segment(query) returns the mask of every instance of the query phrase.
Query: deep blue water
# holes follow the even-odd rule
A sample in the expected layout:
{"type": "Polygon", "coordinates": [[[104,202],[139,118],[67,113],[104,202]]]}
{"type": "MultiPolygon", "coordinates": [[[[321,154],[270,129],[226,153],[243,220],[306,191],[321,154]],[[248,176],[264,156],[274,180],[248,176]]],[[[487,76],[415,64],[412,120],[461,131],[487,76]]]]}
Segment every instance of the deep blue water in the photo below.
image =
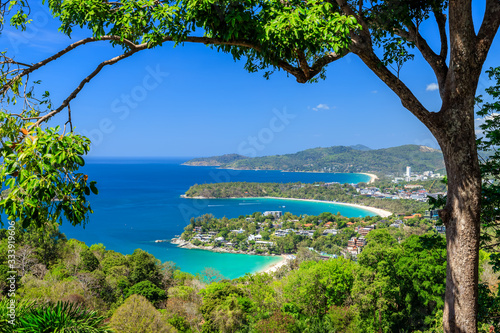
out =
{"type": "Polygon", "coordinates": [[[234,278],[259,269],[276,261],[276,258],[270,257],[213,253],[208,251],[180,249],[168,243],[153,243],[157,239],[168,239],[180,234],[191,218],[207,213],[220,217],[226,216],[230,218],[252,213],[256,211],[277,210],[289,211],[297,215],[304,214],[314,215],[328,211],[350,217],[372,215],[372,213],[355,208],[340,205],[271,199],[225,199],[207,200],[185,199],[179,197],[193,184],[211,183],[225,181],[272,182],[301,182],[330,181],[354,183],[370,180],[368,176],[359,174],[289,173],[277,171],[252,171],[222,170],[211,167],[193,167],[179,165],[183,161],[176,159],[151,160],[115,159],[95,159],[88,159],[83,171],[88,174],[91,180],[96,180],[100,195],[89,198],[94,211],[86,228],[63,225],[60,229],[70,238],[75,238],[85,242],[89,245],[100,242],[110,249],[126,254],[132,253],[136,248],[142,248],[163,261],[174,261],[184,271],[195,273],[206,267],[214,267],[227,277],[234,278]]]}

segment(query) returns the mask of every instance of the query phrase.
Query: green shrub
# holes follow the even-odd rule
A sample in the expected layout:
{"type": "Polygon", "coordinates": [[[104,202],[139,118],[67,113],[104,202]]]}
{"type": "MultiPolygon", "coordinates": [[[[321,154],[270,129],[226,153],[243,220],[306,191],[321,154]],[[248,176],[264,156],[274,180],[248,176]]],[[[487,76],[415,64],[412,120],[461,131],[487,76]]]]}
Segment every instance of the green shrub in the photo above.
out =
{"type": "Polygon", "coordinates": [[[80,254],[80,260],[81,258],[80,267],[78,267],[82,270],[92,272],[98,268],[99,266],[99,261],[92,251],[89,249],[84,249],[80,254]]]}
{"type": "Polygon", "coordinates": [[[158,333],[175,332],[176,330],[163,320],[161,314],[145,297],[138,295],[132,295],[117,309],[111,318],[110,323],[111,327],[117,332],[122,333],[158,333]]]}
{"type": "Polygon", "coordinates": [[[146,298],[146,299],[156,305],[158,302],[167,298],[165,291],[159,288],[150,281],[146,280],[138,283],[134,285],[127,290],[126,297],[136,294],[136,295],[140,295],[146,298]]]}

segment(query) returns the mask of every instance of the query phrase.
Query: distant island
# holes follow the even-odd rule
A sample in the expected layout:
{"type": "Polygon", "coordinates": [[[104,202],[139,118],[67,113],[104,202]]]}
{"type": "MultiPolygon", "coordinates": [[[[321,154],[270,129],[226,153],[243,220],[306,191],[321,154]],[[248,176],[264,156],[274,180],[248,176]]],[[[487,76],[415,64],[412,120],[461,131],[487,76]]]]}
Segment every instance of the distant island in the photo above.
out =
{"type": "Polygon", "coordinates": [[[409,145],[380,149],[371,149],[362,145],[354,146],[334,146],[326,148],[317,148],[309,149],[292,154],[266,156],[252,158],[236,154],[226,154],[226,155],[192,159],[184,163],[184,165],[197,166],[217,166],[223,168],[246,170],[279,170],[297,172],[329,172],[362,173],[370,172],[384,174],[402,174],[407,166],[411,165],[413,172],[423,172],[429,170],[436,172],[444,172],[444,159],[441,151],[426,146],[414,145],[409,145]]]}
{"type": "Polygon", "coordinates": [[[198,166],[226,166],[231,164],[239,160],[248,159],[248,157],[242,155],[236,154],[224,154],[226,155],[218,156],[192,159],[182,164],[185,165],[198,166]]]}

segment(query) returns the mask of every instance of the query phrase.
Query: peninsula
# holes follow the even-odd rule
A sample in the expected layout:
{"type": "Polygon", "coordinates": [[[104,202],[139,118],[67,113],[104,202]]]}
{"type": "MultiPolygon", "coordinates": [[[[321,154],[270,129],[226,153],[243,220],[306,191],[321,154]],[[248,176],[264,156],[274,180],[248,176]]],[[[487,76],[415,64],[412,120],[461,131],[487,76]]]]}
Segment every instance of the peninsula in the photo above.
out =
{"type": "Polygon", "coordinates": [[[401,185],[380,183],[381,188],[373,186],[361,186],[357,184],[345,184],[320,182],[311,184],[307,183],[262,183],[240,182],[232,182],[228,183],[220,183],[192,185],[182,197],[195,199],[204,198],[216,199],[229,198],[269,198],[314,200],[330,202],[337,204],[357,205],[357,207],[372,211],[379,215],[386,217],[393,213],[399,214],[426,209],[428,205],[426,202],[430,194],[420,185],[401,185]]]}
{"type": "Polygon", "coordinates": [[[443,228],[436,228],[433,216],[427,211],[423,211],[405,216],[397,216],[383,217],[379,216],[359,218],[349,218],[336,214],[325,212],[317,216],[295,215],[288,212],[276,211],[256,212],[251,215],[241,216],[237,218],[216,218],[209,213],[196,218],[192,218],[180,237],[174,238],[171,242],[182,248],[191,249],[202,249],[217,252],[250,254],[257,255],[285,255],[295,254],[301,248],[306,248],[326,258],[341,256],[355,256],[360,253],[366,243],[365,236],[373,229],[388,228],[405,230],[405,234],[435,229],[441,233],[443,228]]]}

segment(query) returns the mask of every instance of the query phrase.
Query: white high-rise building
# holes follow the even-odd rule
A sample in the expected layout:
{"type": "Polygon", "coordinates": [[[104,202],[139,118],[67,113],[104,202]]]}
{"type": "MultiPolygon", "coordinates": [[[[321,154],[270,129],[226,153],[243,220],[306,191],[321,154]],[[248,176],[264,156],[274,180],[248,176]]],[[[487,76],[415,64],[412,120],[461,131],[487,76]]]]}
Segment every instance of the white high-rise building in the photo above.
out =
{"type": "Polygon", "coordinates": [[[406,168],[406,177],[411,177],[411,168],[412,167],[408,166],[406,168]]]}

